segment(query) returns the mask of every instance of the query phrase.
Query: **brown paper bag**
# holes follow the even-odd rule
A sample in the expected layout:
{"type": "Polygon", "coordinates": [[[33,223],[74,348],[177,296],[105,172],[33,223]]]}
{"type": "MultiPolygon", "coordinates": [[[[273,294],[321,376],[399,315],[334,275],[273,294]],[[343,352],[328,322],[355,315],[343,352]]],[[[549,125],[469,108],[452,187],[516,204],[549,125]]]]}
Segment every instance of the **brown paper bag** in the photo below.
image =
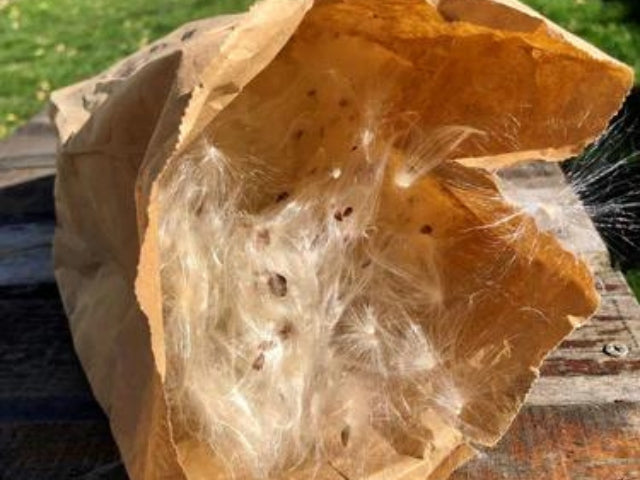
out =
{"type": "MultiPolygon", "coordinates": [[[[432,440],[424,444],[382,429],[372,434],[367,467],[362,471],[350,463],[349,453],[336,452],[329,463],[288,473],[281,478],[446,478],[456,467],[473,456],[472,444],[493,445],[511,424],[546,354],[597,308],[597,297],[587,267],[502,200],[490,175],[474,167],[492,168],[530,159],[560,160],[577,153],[603,131],[633,83],[632,71],[513,0],[262,0],[246,14],[192,22],[95,78],[53,93],[54,118],[61,138],[56,187],[57,227],[55,239],[55,270],[77,351],[98,401],[106,412],[128,472],[133,479],[228,478],[228,474],[207,444],[177,425],[166,399],[167,366],[158,233],[163,213],[158,200],[161,182],[205,138],[218,137],[236,149],[246,148],[244,134],[234,126],[232,113],[253,109],[289,83],[290,95],[314,95],[315,72],[328,65],[338,65],[356,86],[369,86],[392,79],[390,119],[412,111],[412,124],[427,132],[447,125],[466,125],[488,134],[477,141],[463,142],[455,151],[455,158],[427,175],[417,187],[400,192],[387,188],[379,220],[404,235],[418,256],[427,231],[436,243],[447,313],[431,325],[443,337],[454,337],[451,371],[456,380],[473,393],[460,410],[461,426],[434,408],[419,421],[432,440]]],[[[353,88],[353,97],[317,107],[329,128],[325,148],[338,148],[342,119],[356,118],[360,89],[353,88]]],[[[269,161],[278,162],[280,150],[259,141],[290,127],[257,110],[259,135],[258,144],[269,161]]],[[[315,158],[321,133],[295,131],[292,136],[302,140],[290,156],[295,159],[315,158]]],[[[301,170],[291,170],[295,182],[305,175],[301,170]]],[[[295,113],[299,102],[283,109],[295,113]]]]}

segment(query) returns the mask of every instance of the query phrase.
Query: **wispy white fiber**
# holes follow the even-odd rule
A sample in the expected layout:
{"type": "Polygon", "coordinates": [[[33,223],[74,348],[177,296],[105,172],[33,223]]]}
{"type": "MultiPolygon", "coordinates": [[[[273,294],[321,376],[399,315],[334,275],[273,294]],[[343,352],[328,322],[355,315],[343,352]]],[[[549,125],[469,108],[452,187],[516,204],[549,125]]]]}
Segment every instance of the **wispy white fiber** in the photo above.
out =
{"type": "MultiPolygon", "coordinates": [[[[167,390],[173,412],[186,430],[208,444],[232,477],[263,479],[308,463],[327,461],[336,442],[343,447],[392,421],[399,428],[412,429],[427,402],[403,399],[404,391],[416,391],[415,384],[425,385],[434,371],[441,378],[445,369],[423,326],[430,315],[441,309],[442,294],[435,262],[427,274],[397,260],[405,244],[399,236],[376,223],[381,192],[388,177],[408,174],[413,181],[445,158],[446,142],[452,150],[469,132],[460,128],[437,133],[433,148],[418,149],[401,165],[391,168],[391,145],[381,145],[372,129],[364,129],[359,139],[361,153],[348,163],[317,173],[292,191],[276,194],[269,204],[256,210],[250,209],[252,192],[272,188],[279,175],[255,159],[231,158],[214,145],[204,143],[198,151],[183,159],[161,189],[162,222],[160,231],[165,322],[169,371],[167,390]],[[431,153],[433,159],[418,158],[431,153]]],[[[421,392],[437,403],[451,403],[454,415],[461,411],[460,394],[452,383],[440,391],[421,392]]]]}

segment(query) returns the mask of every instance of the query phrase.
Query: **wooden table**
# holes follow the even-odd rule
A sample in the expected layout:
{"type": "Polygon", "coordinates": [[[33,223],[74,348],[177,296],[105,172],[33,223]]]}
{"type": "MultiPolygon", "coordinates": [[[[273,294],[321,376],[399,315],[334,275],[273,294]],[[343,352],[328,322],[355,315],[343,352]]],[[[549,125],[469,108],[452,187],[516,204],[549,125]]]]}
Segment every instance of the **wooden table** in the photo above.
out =
{"type": "MultiPolygon", "coordinates": [[[[76,358],[53,277],[49,258],[54,222],[52,199],[55,139],[45,118],[39,117],[9,141],[0,146],[0,478],[9,480],[46,479],[127,479],[110,433],[107,419],[96,404],[76,358]]],[[[603,301],[601,310],[590,323],[574,333],[543,365],[542,375],[508,434],[494,450],[486,450],[452,477],[457,480],[513,479],[518,480],[640,480],[640,308],[621,274],[608,267],[606,250],[585,215],[580,232],[568,232],[566,241],[574,242],[591,263],[598,275],[603,301]]],[[[521,191],[553,196],[555,190],[567,187],[557,166],[539,165],[506,172],[507,179],[521,191]]]]}

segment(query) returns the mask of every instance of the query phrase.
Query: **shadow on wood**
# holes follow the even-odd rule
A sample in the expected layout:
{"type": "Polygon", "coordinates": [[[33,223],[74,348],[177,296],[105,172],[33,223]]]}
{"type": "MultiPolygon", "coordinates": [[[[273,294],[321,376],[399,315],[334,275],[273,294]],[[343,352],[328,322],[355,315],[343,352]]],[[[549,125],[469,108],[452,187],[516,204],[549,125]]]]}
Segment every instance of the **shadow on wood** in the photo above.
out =
{"type": "Polygon", "coordinates": [[[54,228],[53,177],[50,176],[0,189],[0,462],[0,479],[104,479],[121,480],[127,478],[109,429],[108,421],[94,399],[74,351],[66,318],[53,277],[50,260],[51,242],[54,228]]]}

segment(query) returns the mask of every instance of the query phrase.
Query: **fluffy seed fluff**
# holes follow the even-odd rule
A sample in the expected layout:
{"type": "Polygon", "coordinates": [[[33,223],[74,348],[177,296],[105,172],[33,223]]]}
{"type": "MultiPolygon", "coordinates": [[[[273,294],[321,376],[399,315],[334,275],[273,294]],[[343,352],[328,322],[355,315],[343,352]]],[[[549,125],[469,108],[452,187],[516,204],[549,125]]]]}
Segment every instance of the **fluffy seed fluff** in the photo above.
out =
{"type": "Polygon", "coordinates": [[[265,479],[305,464],[325,462],[336,448],[352,448],[352,455],[366,461],[366,453],[354,447],[353,438],[366,437],[369,430],[393,424],[394,428],[410,430],[429,399],[458,415],[463,398],[446,375],[444,365],[423,327],[426,317],[441,310],[442,293],[435,262],[427,275],[416,272],[414,265],[398,263],[398,252],[405,248],[400,238],[376,222],[382,187],[390,180],[402,189],[442,161],[468,131],[462,127],[436,132],[430,156],[411,154],[396,168],[391,166],[392,146],[377,141],[375,133],[366,129],[359,139],[359,154],[346,164],[316,172],[292,191],[277,191],[278,172],[256,161],[231,158],[214,145],[205,144],[179,164],[161,190],[162,223],[160,229],[164,310],[169,366],[167,391],[174,411],[185,429],[207,443],[232,477],[265,479]],[[256,209],[250,193],[261,189],[270,193],[270,201],[256,209]],[[424,400],[409,402],[404,395],[418,385],[424,400]],[[447,387],[425,390],[430,378],[447,387]]]}
{"type": "Polygon", "coordinates": [[[510,171],[501,172],[500,177],[501,190],[506,199],[520,208],[513,216],[532,216],[540,230],[552,233],[562,242],[564,247],[579,255],[593,251],[601,251],[604,246],[601,239],[593,231],[594,225],[611,253],[614,260],[623,264],[634,261],[640,240],[640,190],[634,182],[638,175],[637,159],[639,154],[635,147],[629,148],[628,141],[633,135],[634,126],[628,127],[629,119],[623,118],[613,124],[606,133],[580,156],[562,163],[563,176],[555,174],[556,184],[543,183],[533,184],[527,178],[528,173],[538,171],[537,177],[541,177],[540,172],[554,171],[556,166],[540,162],[514,171],[515,179],[510,171]],[[524,181],[526,188],[521,188],[524,181]]]}

